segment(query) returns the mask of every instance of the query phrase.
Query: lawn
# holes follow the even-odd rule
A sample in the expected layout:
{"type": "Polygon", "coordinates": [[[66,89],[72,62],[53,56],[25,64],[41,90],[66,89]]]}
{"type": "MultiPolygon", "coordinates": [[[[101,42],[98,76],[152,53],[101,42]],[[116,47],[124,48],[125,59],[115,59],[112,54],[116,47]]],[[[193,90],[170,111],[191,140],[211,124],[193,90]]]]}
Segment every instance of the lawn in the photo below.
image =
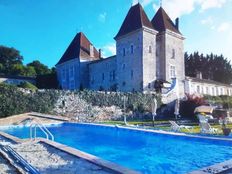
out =
{"type": "MultiPolygon", "coordinates": [[[[168,131],[171,131],[169,122],[167,121],[155,121],[155,125],[153,128],[153,122],[151,121],[128,121],[126,122],[130,125],[134,125],[143,127],[149,129],[156,129],[168,131]]],[[[123,121],[104,121],[106,122],[101,122],[101,124],[118,125],[125,125],[123,121]]],[[[199,123],[193,123],[194,127],[191,133],[195,134],[199,134],[200,132],[200,128],[198,124],[199,123]]],[[[221,125],[217,124],[213,124],[215,125],[211,125],[211,127],[219,129],[220,132],[219,135],[222,135],[221,129],[221,125]]],[[[180,131],[184,133],[190,133],[186,130],[184,129],[180,131]]],[[[227,127],[232,129],[232,124],[228,124],[227,127]]]]}

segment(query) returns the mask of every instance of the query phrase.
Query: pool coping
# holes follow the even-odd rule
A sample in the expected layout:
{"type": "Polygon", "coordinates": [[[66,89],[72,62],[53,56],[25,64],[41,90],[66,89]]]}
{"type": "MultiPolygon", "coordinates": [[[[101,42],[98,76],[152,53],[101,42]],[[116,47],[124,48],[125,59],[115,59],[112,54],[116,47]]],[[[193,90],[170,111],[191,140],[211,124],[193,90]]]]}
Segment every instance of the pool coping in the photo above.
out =
{"type": "MultiPolygon", "coordinates": [[[[70,154],[86,160],[92,163],[110,170],[116,173],[134,174],[138,174],[139,172],[128,169],[119,165],[102,159],[98,157],[79,150],[60,143],[51,141],[43,138],[37,138],[38,142],[42,142],[46,144],[50,145],[62,151],[66,152],[70,154]]],[[[73,124],[85,125],[89,125],[114,128],[124,129],[136,131],[153,133],[166,135],[170,135],[184,137],[197,138],[201,139],[216,140],[223,141],[232,142],[232,138],[218,137],[209,137],[205,136],[188,134],[175,132],[171,132],[160,130],[145,129],[143,128],[125,126],[113,125],[102,124],[94,123],[85,123],[67,122],[73,124]]],[[[232,159],[230,160],[229,160],[206,167],[195,170],[196,171],[189,172],[189,174],[203,174],[212,173],[212,171],[215,173],[220,173],[225,172],[229,170],[231,171],[232,169],[232,159]],[[219,172],[214,172],[217,171],[219,172]]],[[[18,143],[21,143],[27,141],[27,139],[21,139],[0,131],[0,135],[4,136],[6,138],[14,141],[18,143]]]]}
{"type": "MultiPolygon", "coordinates": [[[[67,153],[76,157],[81,158],[87,161],[103,168],[107,171],[111,172],[114,174],[140,174],[140,172],[129,169],[125,167],[119,165],[115,163],[102,159],[98,157],[79,150],[71,147],[54,141],[48,140],[44,138],[37,138],[36,141],[38,143],[44,143],[55,148],[59,150],[67,153]]],[[[21,139],[6,133],[0,131],[0,136],[2,136],[14,142],[19,144],[25,142],[26,142],[30,139],[21,139]]]]}
{"type": "Polygon", "coordinates": [[[232,142],[232,138],[220,137],[207,136],[197,135],[182,133],[176,132],[172,132],[161,130],[155,130],[151,129],[141,128],[134,126],[129,126],[113,125],[104,124],[94,123],[80,123],[72,122],[68,122],[68,123],[84,125],[88,125],[101,126],[109,127],[116,128],[114,127],[121,129],[129,129],[129,130],[145,132],[155,133],[167,135],[171,135],[184,137],[197,138],[201,139],[216,140],[232,142]]]}

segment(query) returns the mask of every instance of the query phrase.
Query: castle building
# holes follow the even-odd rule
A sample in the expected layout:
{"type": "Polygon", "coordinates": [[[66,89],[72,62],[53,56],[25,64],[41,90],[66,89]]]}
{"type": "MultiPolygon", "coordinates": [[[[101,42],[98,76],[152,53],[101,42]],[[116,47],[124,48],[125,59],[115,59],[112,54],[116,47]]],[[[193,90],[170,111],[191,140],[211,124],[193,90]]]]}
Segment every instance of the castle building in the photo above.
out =
{"type": "Polygon", "coordinates": [[[88,40],[86,36],[81,32],[76,35],[64,54],[56,65],[59,84],[62,89],[71,89],[69,90],[84,88],[94,90],[119,91],[127,92],[138,91],[136,92],[150,91],[154,91],[156,86],[157,81],[168,82],[171,84],[167,93],[175,88],[175,90],[178,94],[178,96],[184,96],[185,93],[193,93],[196,85],[202,84],[204,82],[185,77],[184,52],[184,39],[185,39],[179,29],[179,20],[178,17],[174,23],[161,6],[150,22],[142,6],[139,3],[131,7],[120,28],[114,39],[116,42],[116,55],[106,58],[101,58],[101,50],[97,50],[92,43],[88,40]]]}

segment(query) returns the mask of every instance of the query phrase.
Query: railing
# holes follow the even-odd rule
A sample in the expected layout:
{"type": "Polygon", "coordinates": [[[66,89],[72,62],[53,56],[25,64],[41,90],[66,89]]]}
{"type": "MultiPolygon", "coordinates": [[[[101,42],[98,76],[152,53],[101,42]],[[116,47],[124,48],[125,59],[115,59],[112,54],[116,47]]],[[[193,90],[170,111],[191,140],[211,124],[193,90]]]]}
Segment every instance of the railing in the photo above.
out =
{"type": "Polygon", "coordinates": [[[38,128],[46,135],[46,139],[54,141],[54,137],[52,133],[42,124],[38,121],[40,120],[35,120],[37,121],[34,120],[30,125],[30,139],[36,139],[37,137],[37,128],[38,128]],[[34,131],[33,130],[34,127],[34,131]],[[34,134],[32,133],[34,132],[34,134]]]}
{"type": "Polygon", "coordinates": [[[41,174],[36,170],[38,169],[36,169],[32,166],[24,159],[16,152],[9,146],[1,146],[0,148],[6,153],[15,159],[14,161],[20,165],[27,173],[34,174],[41,174]]]}

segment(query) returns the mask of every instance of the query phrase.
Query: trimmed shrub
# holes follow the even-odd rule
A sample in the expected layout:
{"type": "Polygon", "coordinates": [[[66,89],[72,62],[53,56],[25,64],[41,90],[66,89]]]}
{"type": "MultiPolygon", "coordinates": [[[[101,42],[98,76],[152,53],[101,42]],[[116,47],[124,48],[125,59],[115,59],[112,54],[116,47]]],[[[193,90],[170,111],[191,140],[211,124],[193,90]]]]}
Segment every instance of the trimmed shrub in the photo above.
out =
{"type": "Polygon", "coordinates": [[[27,82],[23,82],[19,85],[17,86],[19,87],[27,89],[36,90],[39,89],[34,85],[31,83],[27,82]]]}
{"type": "Polygon", "coordinates": [[[0,84],[0,117],[4,117],[17,114],[34,111],[34,112],[47,113],[51,112],[54,108],[55,103],[63,96],[69,93],[74,93],[78,95],[82,99],[88,103],[94,106],[100,106],[98,107],[107,106],[117,106],[124,110],[124,95],[127,101],[125,103],[126,111],[140,112],[141,113],[147,112],[151,112],[151,106],[154,101],[154,98],[156,98],[158,107],[160,106],[161,100],[160,96],[152,95],[153,94],[133,93],[107,92],[103,92],[89,91],[86,90],[82,91],[76,91],[50,90],[35,90],[33,91],[25,89],[18,88],[15,86],[6,85],[0,84]]]}

